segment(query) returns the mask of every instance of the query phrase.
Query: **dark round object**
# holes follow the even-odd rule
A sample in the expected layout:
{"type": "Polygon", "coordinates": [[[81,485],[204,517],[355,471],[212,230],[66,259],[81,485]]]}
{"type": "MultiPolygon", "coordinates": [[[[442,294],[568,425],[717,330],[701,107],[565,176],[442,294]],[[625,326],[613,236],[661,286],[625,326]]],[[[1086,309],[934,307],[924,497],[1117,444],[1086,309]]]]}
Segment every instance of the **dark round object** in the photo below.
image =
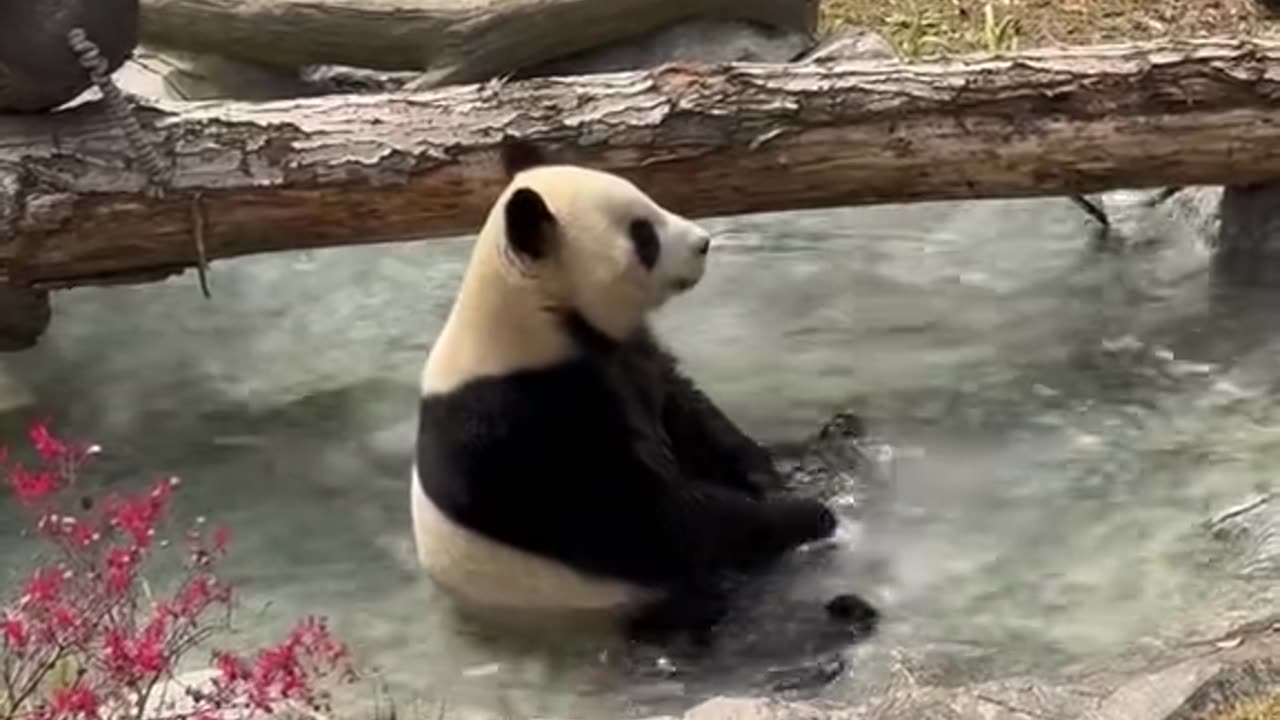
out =
{"type": "Polygon", "coordinates": [[[100,51],[110,72],[119,68],[130,55],[138,43],[139,0],[0,0],[0,112],[43,112],[56,107],[76,97],[93,83],[68,44],[67,34],[74,27],[81,27],[100,51]]]}
{"type": "Polygon", "coordinates": [[[831,618],[870,629],[878,624],[879,612],[868,602],[855,594],[847,593],[836,596],[826,604],[827,613],[831,618]]]}
{"type": "Polygon", "coordinates": [[[48,291],[0,284],[0,352],[14,352],[29,349],[35,346],[50,324],[52,313],[48,291]]]}

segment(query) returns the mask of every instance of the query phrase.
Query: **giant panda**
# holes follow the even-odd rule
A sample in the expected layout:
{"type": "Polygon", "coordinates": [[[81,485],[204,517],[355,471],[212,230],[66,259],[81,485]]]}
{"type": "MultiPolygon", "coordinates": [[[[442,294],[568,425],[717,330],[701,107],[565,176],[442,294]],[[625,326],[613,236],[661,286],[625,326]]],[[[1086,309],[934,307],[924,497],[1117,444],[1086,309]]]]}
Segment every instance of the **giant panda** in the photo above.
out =
{"type": "MultiPolygon", "coordinates": [[[[800,546],[830,537],[838,524],[834,512],[817,500],[786,495],[768,452],[742,432],[683,373],[649,327],[650,314],[700,282],[712,244],[707,230],[661,206],[627,179],[600,170],[547,162],[538,147],[509,142],[502,153],[508,182],[480,230],[453,304],[423,366],[411,492],[412,523],[417,555],[428,576],[465,612],[493,619],[600,621],[622,626],[628,637],[657,639],[680,633],[705,643],[728,607],[733,578],[760,569],[800,546]]],[[[854,595],[832,601],[831,613],[873,622],[878,612],[854,595]]]]}

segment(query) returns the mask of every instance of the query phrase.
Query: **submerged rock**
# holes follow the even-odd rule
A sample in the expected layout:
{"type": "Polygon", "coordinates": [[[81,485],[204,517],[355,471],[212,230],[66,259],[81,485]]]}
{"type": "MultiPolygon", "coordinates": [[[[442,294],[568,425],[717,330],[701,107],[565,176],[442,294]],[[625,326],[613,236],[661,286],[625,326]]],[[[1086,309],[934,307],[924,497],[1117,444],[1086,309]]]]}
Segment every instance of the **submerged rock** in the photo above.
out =
{"type": "Polygon", "coordinates": [[[711,699],[687,711],[677,720],[933,720],[1028,720],[1198,720],[1249,700],[1280,690],[1280,618],[1270,617],[1246,624],[1219,638],[1157,648],[1087,664],[1053,676],[1030,675],[948,686],[935,685],[915,675],[895,678],[880,689],[852,704],[825,702],[787,702],[765,698],[723,697],[711,699]]]}
{"type": "MultiPolygon", "coordinates": [[[[1178,235],[1172,227],[1152,220],[1167,218],[1180,224],[1204,245],[1214,250],[1213,267],[1215,281],[1234,286],[1275,286],[1280,280],[1280,200],[1280,183],[1259,183],[1247,185],[1174,187],[1139,193],[1144,196],[1136,205],[1147,213],[1137,213],[1147,226],[1146,237],[1138,239],[1119,237],[1134,233],[1133,229],[1122,230],[1114,224],[1109,231],[1117,236],[1109,238],[1108,243],[1125,245],[1167,242],[1178,235]]],[[[1117,197],[1134,193],[1128,191],[1114,191],[1110,196],[1117,197]]]]}
{"type": "Polygon", "coordinates": [[[892,453],[891,448],[868,433],[866,424],[857,413],[847,411],[836,414],[811,437],[795,445],[775,448],[779,466],[791,489],[842,505],[861,506],[863,496],[888,482],[892,453]]]}
{"type": "Polygon", "coordinates": [[[1226,567],[1236,574],[1256,579],[1280,577],[1280,505],[1272,494],[1266,493],[1244,499],[1239,503],[1219,512],[1205,524],[1214,543],[1213,554],[1209,561],[1220,567],[1226,567]]]}

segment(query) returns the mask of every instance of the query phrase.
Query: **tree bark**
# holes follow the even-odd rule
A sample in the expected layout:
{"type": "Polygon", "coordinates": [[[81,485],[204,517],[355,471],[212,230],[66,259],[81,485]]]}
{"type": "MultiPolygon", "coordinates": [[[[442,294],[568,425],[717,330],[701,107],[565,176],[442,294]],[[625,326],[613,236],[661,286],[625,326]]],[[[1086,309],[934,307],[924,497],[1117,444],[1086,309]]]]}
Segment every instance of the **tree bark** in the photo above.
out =
{"type": "Polygon", "coordinates": [[[774,26],[813,31],[816,17],[816,0],[272,0],[263,3],[240,0],[143,0],[142,42],[164,47],[218,54],[260,64],[291,69],[310,64],[338,64],[385,70],[426,70],[429,84],[477,82],[579,51],[612,44],[681,21],[701,17],[752,20],[774,26]]]}
{"type": "Polygon", "coordinates": [[[1202,42],[1140,47],[1102,47],[1029,53],[1019,57],[910,66],[890,63],[705,67],[669,66],[650,71],[449,88],[428,93],[336,96],[258,103],[163,103],[143,113],[162,163],[172,173],[167,196],[144,195],[145,175],[119,132],[104,126],[100,110],[89,106],[38,119],[0,116],[0,181],[0,237],[0,279],[50,286],[118,281],[179,270],[198,261],[269,251],[458,235],[476,230],[503,182],[495,150],[505,135],[539,142],[553,157],[623,173],[668,207],[692,217],[899,201],[1082,194],[1120,187],[1245,183],[1280,177],[1280,42],[1202,42]]]}

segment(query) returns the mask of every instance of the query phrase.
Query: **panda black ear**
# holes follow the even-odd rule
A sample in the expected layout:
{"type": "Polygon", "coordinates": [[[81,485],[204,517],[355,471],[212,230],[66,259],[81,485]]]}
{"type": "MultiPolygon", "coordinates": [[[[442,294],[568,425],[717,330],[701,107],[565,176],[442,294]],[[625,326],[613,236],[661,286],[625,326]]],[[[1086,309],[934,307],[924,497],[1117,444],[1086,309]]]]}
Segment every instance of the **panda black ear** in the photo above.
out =
{"type": "Polygon", "coordinates": [[[525,187],[515,189],[505,204],[505,219],[507,239],[512,248],[522,255],[535,260],[544,257],[550,249],[555,235],[557,222],[541,196],[535,190],[525,187]]]}
{"type": "Polygon", "coordinates": [[[533,143],[528,141],[509,138],[503,142],[500,150],[503,170],[509,180],[516,174],[526,169],[537,166],[547,164],[547,159],[542,149],[533,143]]]}

